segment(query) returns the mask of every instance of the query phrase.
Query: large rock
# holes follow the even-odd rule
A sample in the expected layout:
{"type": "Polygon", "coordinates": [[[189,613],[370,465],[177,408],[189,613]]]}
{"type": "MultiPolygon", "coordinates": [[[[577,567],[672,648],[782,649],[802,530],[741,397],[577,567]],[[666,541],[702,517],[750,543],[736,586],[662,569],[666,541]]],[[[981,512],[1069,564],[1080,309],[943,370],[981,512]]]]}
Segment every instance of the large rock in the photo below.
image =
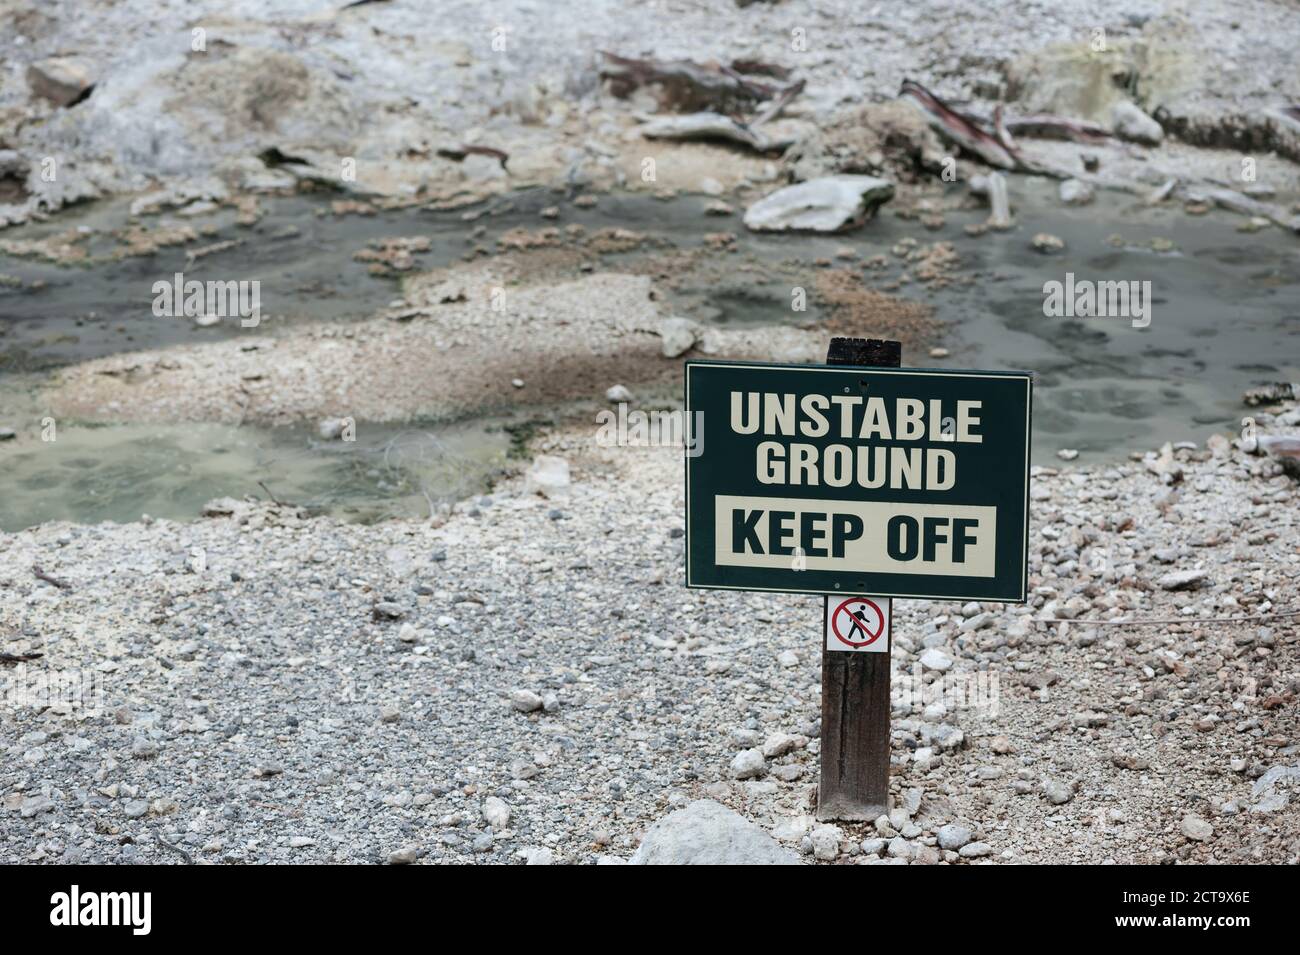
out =
{"type": "Polygon", "coordinates": [[[1131,102],[1124,100],[1113,105],[1111,117],[1114,131],[1121,138],[1148,145],[1158,145],[1163,140],[1164,132],[1160,124],[1131,102]]]}
{"type": "Polygon", "coordinates": [[[1051,44],[1022,53],[1001,67],[1005,79],[1007,100],[1016,103],[1019,114],[1047,113],[1087,120],[1104,121],[1114,103],[1126,96],[1113,77],[1137,71],[1138,62],[1133,51],[1118,38],[1109,38],[1107,55],[1095,54],[1087,43],[1073,42],[1051,44]]]}
{"type": "Polygon", "coordinates": [[[1078,179],[1071,178],[1061,182],[1058,192],[1061,202],[1067,205],[1086,205],[1092,203],[1095,197],[1093,187],[1088,183],[1078,179]]]}
{"type": "Polygon", "coordinates": [[[658,821],[650,828],[629,863],[639,865],[766,865],[801,865],[798,855],[784,847],[765,831],[728,808],[710,800],[698,800],[658,821]]]}
{"type": "Polygon", "coordinates": [[[1300,791],[1300,765],[1290,767],[1278,765],[1271,768],[1255,781],[1252,787],[1252,797],[1254,801],[1249,808],[1252,813],[1271,813],[1286,809],[1290,801],[1290,794],[1286,789],[1293,785],[1300,791]]]}
{"type": "Polygon", "coordinates": [[[93,69],[88,61],[78,57],[52,57],[30,64],[27,73],[28,83],[33,93],[61,107],[66,107],[77,103],[89,93],[95,84],[93,69]]]}
{"type": "Polygon", "coordinates": [[[676,358],[693,348],[698,340],[700,329],[697,323],[689,319],[674,316],[662,321],[659,326],[662,354],[667,358],[676,358]]]}
{"type": "Polygon", "coordinates": [[[767,772],[767,765],[762,751],[756,748],[740,751],[733,759],[730,767],[733,776],[737,779],[759,778],[767,772]]]}
{"type": "Polygon", "coordinates": [[[948,655],[938,648],[931,648],[924,651],[919,658],[921,665],[927,670],[943,672],[953,667],[953,660],[948,655]]]}
{"type": "Polygon", "coordinates": [[[943,850],[958,851],[972,841],[972,832],[968,827],[957,824],[948,824],[939,828],[936,833],[938,844],[943,850]]]}
{"type": "Polygon", "coordinates": [[[1208,581],[1208,573],[1203,570],[1186,570],[1167,573],[1158,579],[1157,584],[1161,589],[1169,591],[1194,590],[1203,586],[1208,581]]]}
{"type": "Polygon", "coordinates": [[[754,231],[794,231],[837,232],[859,225],[872,215],[876,208],[894,196],[894,186],[889,181],[875,177],[856,175],[838,175],[819,178],[784,188],[761,199],[747,210],[744,219],[745,226],[754,231]]]}
{"type": "Polygon", "coordinates": [[[539,455],[533,462],[526,476],[525,485],[528,493],[537,493],[549,498],[566,496],[571,483],[569,463],[566,459],[548,455],[539,455]]]}
{"type": "Polygon", "coordinates": [[[1207,842],[1214,834],[1213,826],[1208,822],[1194,815],[1189,814],[1183,818],[1180,828],[1184,836],[1190,840],[1207,842]]]}

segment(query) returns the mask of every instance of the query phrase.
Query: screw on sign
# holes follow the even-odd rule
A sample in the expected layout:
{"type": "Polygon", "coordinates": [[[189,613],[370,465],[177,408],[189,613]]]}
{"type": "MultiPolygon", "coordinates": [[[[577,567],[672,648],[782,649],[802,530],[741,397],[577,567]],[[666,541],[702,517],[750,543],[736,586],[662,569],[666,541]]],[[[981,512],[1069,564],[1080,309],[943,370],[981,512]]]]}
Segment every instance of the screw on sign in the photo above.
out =
{"type": "Polygon", "coordinates": [[[889,649],[889,599],[885,598],[852,597],[839,602],[828,615],[826,649],[831,650],[858,651],[887,653],[889,649]]]}

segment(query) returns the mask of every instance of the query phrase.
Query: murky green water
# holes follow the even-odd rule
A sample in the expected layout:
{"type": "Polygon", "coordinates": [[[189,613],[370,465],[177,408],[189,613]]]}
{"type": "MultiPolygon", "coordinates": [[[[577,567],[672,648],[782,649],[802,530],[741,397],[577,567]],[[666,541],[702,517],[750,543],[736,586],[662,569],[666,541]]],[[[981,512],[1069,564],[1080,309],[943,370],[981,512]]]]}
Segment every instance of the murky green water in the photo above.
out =
{"type": "MultiPolygon", "coordinates": [[[[1038,373],[1034,414],[1036,459],[1050,463],[1062,447],[1081,449],[1084,461],[1113,458],[1169,440],[1196,439],[1240,426],[1242,390],[1266,381],[1300,379],[1300,241],[1273,228],[1252,234],[1236,231],[1243,219],[1223,213],[1193,219],[1176,207],[1151,209],[1122,194],[1101,194],[1092,207],[1062,208],[1051,181],[1017,177],[1011,181],[1018,229],[970,238],[960,226],[983,220],[984,211],[954,212],[939,233],[886,213],[856,233],[830,237],[752,236],[733,218],[708,217],[702,196],[665,202],[639,195],[604,196],[589,210],[565,204],[563,222],[652,233],[660,244],[601,257],[607,268],[634,266],[649,256],[702,247],[707,232],[736,231],[741,258],[771,264],[770,272],[688,276],[667,292],[673,312],[720,324],[806,322],[817,314],[790,311],[791,276],[809,276],[821,260],[852,268],[910,236],[920,242],[952,241],[974,283],[937,289],[913,282],[897,293],[931,303],[948,326],[945,360],[905,354],[907,365],[1030,370],[1038,373]],[[1151,325],[1136,329],[1124,318],[1052,319],[1043,315],[1044,282],[1063,281],[1068,271],[1078,279],[1152,282],[1151,325]],[[1028,239],[1041,230],[1062,237],[1067,248],[1051,257],[1032,250],[1028,239]],[[858,252],[857,265],[835,257],[845,245],[858,252]]],[[[54,519],[88,521],[193,516],[213,496],[274,493],[278,498],[361,520],[416,513],[485,488],[507,462],[510,439],[498,420],[404,429],[361,424],[356,444],[321,441],[312,430],[236,428],[216,425],[87,427],[62,423],[56,442],[42,442],[32,434],[0,445],[0,528],[12,529],[54,519]]],[[[181,247],[113,264],[70,268],[0,256],[0,389],[18,390],[61,364],[133,349],[216,340],[239,333],[233,322],[202,329],[186,319],[158,319],[151,314],[152,282],[181,270],[187,279],[259,279],[267,329],[308,321],[346,322],[367,317],[400,293],[395,279],[375,277],[351,255],[373,238],[428,235],[433,247],[416,258],[416,270],[452,263],[511,228],[551,226],[539,210],[563,200],[543,189],[476,206],[478,217],[416,209],[348,217],[319,216],[324,201],[305,197],[266,201],[268,213],[253,229],[236,226],[229,211],[201,220],[216,227],[208,242],[238,239],[238,245],[191,262],[181,247]]],[[[37,238],[81,224],[103,229],[121,225],[124,206],[105,202],[23,230],[7,230],[4,238],[37,238]]],[[[870,284],[896,277],[906,266],[892,256],[887,272],[866,272],[870,284]]]]}
{"type": "Polygon", "coordinates": [[[136,520],[143,514],[172,519],[193,519],[207,501],[222,496],[270,498],[343,518],[367,522],[397,516],[428,515],[461,498],[486,490],[493,479],[509,466],[510,435],[498,421],[454,425],[394,427],[363,423],[352,441],[324,440],[305,428],[265,429],[214,424],[73,426],[55,432],[52,440],[25,440],[21,446],[0,450],[4,471],[4,492],[0,497],[0,529],[10,531],[52,520],[87,522],[136,520]]]}

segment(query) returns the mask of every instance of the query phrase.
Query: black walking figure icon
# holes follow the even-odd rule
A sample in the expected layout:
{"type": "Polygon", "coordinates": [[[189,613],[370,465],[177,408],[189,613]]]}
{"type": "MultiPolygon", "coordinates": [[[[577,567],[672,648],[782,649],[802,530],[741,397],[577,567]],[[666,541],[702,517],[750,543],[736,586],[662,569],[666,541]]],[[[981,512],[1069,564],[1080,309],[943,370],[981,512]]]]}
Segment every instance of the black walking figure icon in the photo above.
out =
{"type": "Polygon", "coordinates": [[[865,612],[865,605],[852,612],[850,617],[854,618],[854,626],[869,640],[873,638],[866,627],[867,618],[865,612]]]}

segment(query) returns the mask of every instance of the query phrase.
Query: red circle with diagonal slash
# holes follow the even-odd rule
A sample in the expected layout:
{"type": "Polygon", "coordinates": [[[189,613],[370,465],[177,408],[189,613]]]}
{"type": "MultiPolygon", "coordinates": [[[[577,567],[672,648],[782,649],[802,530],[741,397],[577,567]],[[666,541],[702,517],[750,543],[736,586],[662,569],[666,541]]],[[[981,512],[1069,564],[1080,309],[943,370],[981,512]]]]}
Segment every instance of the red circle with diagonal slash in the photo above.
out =
{"type": "Polygon", "coordinates": [[[859,596],[842,601],[835,609],[830,620],[832,633],[842,643],[855,649],[869,646],[879,638],[885,629],[885,615],[882,609],[873,601],[859,596]],[[876,614],[878,622],[874,634],[864,623],[853,616],[848,609],[852,604],[863,604],[876,614]],[[846,622],[848,633],[842,633],[839,624],[842,614],[846,622]],[[858,636],[867,638],[857,641],[849,639],[850,636],[858,636]]]}

